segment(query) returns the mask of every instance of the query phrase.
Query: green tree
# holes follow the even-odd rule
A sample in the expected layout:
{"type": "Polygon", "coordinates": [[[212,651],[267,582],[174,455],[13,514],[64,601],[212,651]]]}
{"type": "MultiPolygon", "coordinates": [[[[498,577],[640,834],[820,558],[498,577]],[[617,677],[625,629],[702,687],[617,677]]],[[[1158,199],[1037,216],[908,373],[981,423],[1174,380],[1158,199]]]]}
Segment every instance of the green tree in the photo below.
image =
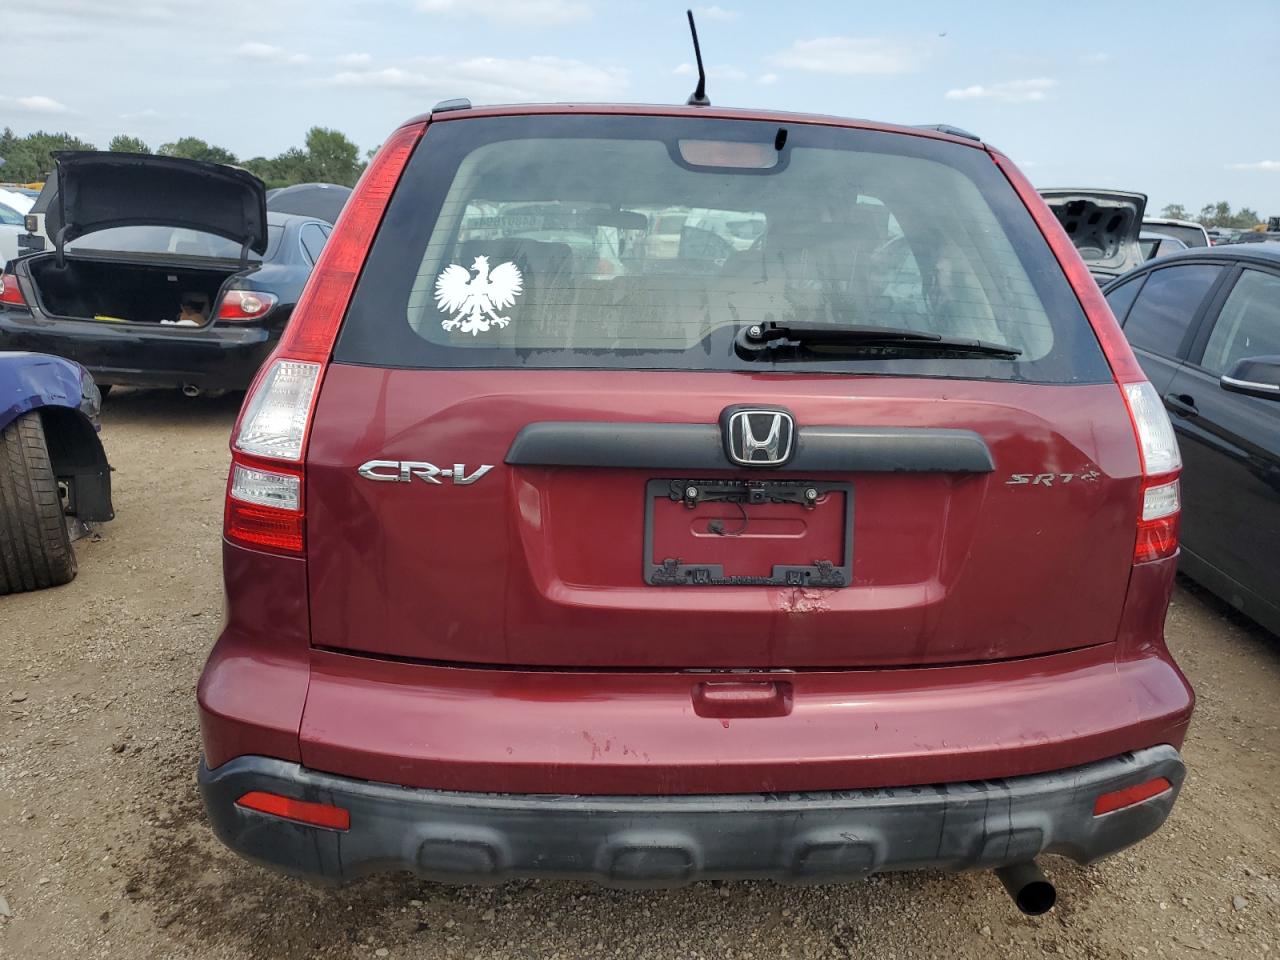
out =
{"type": "Polygon", "coordinates": [[[1262,222],[1257,212],[1250,208],[1243,208],[1233,212],[1229,203],[1222,201],[1203,206],[1197,221],[1206,227],[1223,227],[1250,230],[1262,222]]]}
{"type": "Polygon", "coordinates": [[[227,164],[234,164],[238,162],[235,154],[223,148],[210,144],[198,137],[188,136],[173,142],[162,144],[157,151],[160,155],[227,164]]]}
{"type": "Polygon", "coordinates": [[[1242,208],[1233,215],[1231,226],[1237,228],[1249,230],[1263,222],[1262,219],[1256,211],[1250,208],[1242,208]]]}
{"type": "Polygon", "coordinates": [[[53,153],[66,150],[93,150],[94,145],[65,132],[57,133],[37,131],[22,137],[16,136],[11,129],[5,128],[0,135],[0,157],[5,158],[4,179],[14,182],[34,182],[46,178],[54,167],[53,153]]]}
{"type": "Polygon", "coordinates": [[[148,145],[139,138],[128,135],[120,134],[112,138],[108,145],[107,150],[114,152],[122,152],[142,154],[148,154],[152,152],[148,145]]]}
{"type": "Polygon", "coordinates": [[[1182,204],[1169,204],[1164,207],[1161,212],[1161,216],[1165,218],[1172,219],[1187,220],[1191,219],[1190,215],[1182,204]]]}
{"type": "Polygon", "coordinates": [[[305,134],[306,158],[305,168],[308,180],[335,183],[353,187],[364,166],[360,159],[360,148],[339,131],[321,127],[313,127],[305,134]]]}

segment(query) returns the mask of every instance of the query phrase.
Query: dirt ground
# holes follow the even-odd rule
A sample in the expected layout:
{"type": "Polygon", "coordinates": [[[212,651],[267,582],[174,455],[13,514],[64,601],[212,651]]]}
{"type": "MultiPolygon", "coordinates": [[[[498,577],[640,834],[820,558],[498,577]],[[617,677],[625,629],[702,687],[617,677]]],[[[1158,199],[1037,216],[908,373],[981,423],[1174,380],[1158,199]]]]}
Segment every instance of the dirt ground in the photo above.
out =
{"type": "Polygon", "coordinates": [[[1059,907],[1038,921],[1019,916],[990,875],[901,874],[838,887],[782,887],[765,883],[702,884],[678,891],[631,893],[558,882],[517,882],[494,888],[451,888],[396,875],[331,892],[244,864],[214,841],[204,821],[193,777],[199,744],[193,688],[220,618],[219,534],[229,432],[240,398],[186,400],[175,393],[119,392],[107,402],[103,434],[113,465],[118,519],[102,528],[100,540],[79,542],[80,574],[71,585],[0,601],[0,958],[320,958],[655,957],[667,958],[950,957],[1265,957],[1280,947],[1280,642],[1191,587],[1179,587],[1170,616],[1169,641],[1198,691],[1199,705],[1186,751],[1189,782],[1165,830],[1136,848],[1088,870],[1051,857],[1045,865],[1059,886],[1059,907]]]}

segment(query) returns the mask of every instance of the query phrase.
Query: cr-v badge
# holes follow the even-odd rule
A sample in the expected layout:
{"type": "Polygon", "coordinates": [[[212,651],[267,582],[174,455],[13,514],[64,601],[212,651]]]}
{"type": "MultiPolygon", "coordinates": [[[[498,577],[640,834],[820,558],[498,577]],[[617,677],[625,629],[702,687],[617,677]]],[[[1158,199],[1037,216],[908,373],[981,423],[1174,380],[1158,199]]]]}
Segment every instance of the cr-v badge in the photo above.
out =
{"type": "Polygon", "coordinates": [[[465,485],[473,484],[494,468],[492,465],[482,465],[469,475],[465,464],[455,463],[451,469],[442,469],[429,462],[376,460],[371,460],[362,464],[358,469],[359,475],[366,479],[376,481],[410,483],[414,477],[426,482],[439,485],[443,482],[441,478],[450,479],[454,484],[465,485]]]}

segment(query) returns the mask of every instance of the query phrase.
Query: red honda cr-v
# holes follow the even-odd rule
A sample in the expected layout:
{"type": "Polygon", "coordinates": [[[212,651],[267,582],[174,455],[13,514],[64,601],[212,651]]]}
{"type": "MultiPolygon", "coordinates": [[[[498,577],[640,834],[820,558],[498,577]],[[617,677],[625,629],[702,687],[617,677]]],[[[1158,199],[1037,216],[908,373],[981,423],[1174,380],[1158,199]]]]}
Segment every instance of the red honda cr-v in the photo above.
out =
{"type": "Polygon", "coordinates": [[[277,351],[260,373],[234,430],[225,516],[226,622],[201,678],[202,791],[216,833],[244,856],[286,871],[341,881],[384,868],[462,882],[548,874],[643,886],[725,877],[837,880],[887,869],[994,867],[1033,912],[1053,901],[1032,860],[1046,851],[1089,863],[1151,834],[1166,818],[1185,774],[1179,755],[1194,697],[1162,640],[1177,551],[1179,451],[1166,417],[1081,260],[1040,198],[1007,157],[960,131],[712,108],[560,106],[471,109],[464,101],[407,123],[389,138],[349,202],[277,351]],[[678,242],[647,242],[657,222],[682,224],[678,242]]]}

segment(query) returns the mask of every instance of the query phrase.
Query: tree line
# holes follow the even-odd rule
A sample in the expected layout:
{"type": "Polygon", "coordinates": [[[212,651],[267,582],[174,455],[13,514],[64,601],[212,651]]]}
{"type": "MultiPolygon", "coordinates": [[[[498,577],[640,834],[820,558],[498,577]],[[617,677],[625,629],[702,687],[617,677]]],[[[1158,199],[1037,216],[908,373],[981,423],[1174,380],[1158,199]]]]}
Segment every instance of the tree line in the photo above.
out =
{"type": "Polygon", "coordinates": [[[1161,212],[1161,217],[1198,222],[1206,228],[1229,228],[1247,230],[1252,230],[1265,222],[1254,209],[1246,207],[1233,211],[1229,203],[1221,201],[1216,203],[1205,204],[1198,215],[1191,214],[1182,204],[1171,204],[1164,207],[1161,212]]]}
{"type": "MultiPolygon", "coordinates": [[[[161,144],[154,150],[140,138],[123,134],[113,137],[105,148],[111,151],[162,155],[236,165],[245,168],[263,180],[269,189],[304,182],[327,182],[353,186],[365,166],[358,147],[339,131],[317,126],[307,131],[303,147],[292,147],[273,157],[258,156],[246,159],[239,158],[231,151],[192,136],[161,144]]],[[[66,133],[39,131],[20,137],[7,127],[0,134],[0,157],[6,162],[0,169],[0,179],[10,182],[37,182],[46,179],[53,167],[52,153],[65,150],[95,150],[95,145],[66,133]]]]}

